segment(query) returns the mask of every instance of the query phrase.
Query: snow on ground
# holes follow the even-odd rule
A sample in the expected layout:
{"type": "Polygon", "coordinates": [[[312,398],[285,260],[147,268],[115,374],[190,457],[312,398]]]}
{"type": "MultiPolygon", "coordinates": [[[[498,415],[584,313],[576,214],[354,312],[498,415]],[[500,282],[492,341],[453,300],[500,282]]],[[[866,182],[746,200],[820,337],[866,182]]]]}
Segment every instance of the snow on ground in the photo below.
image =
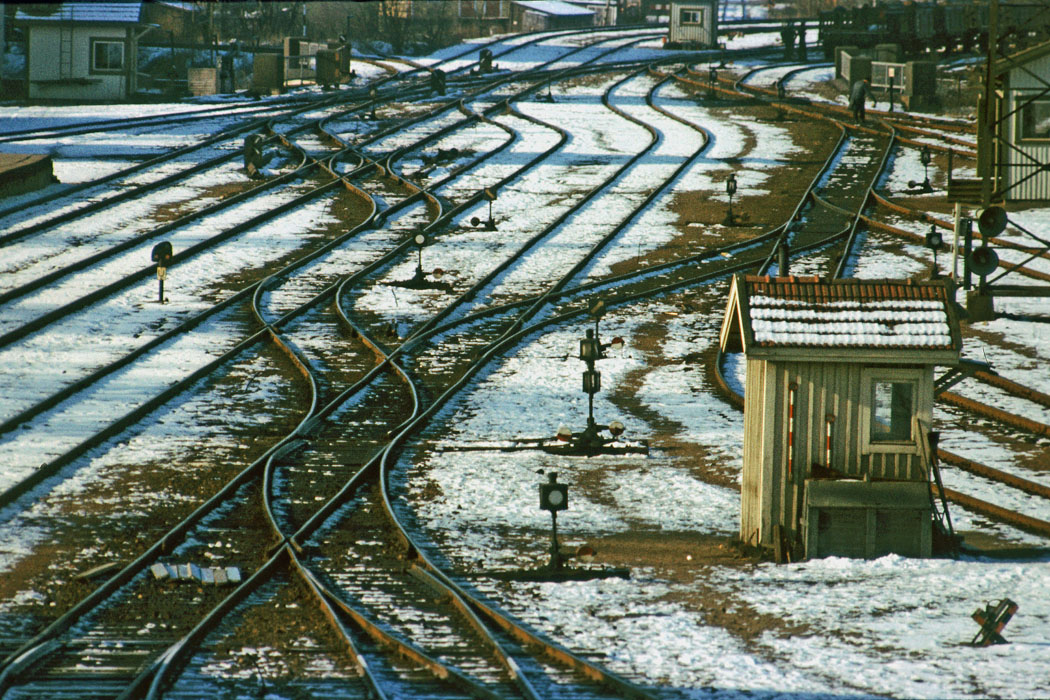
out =
{"type": "MultiPolygon", "coordinates": [[[[709,570],[691,584],[670,583],[651,570],[637,570],[632,579],[560,584],[522,584],[500,594],[508,609],[570,647],[600,654],[611,669],[665,688],[670,697],[893,695],[901,697],[1050,697],[1050,648],[1045,639],[1050,623],[1050,558],[999,562],[977,558],[913,560],[889,556],[872,561],[829,559],[779,566],[709,570]],[[713,587],[756,610],[806,627],[811,631],[786,638],[771,632],[749,644],[706,622],[703,613],[676,601],[700,585],[713,587]],[[1021,608],[1005,632],[1012,644],[984,649],[966,647],[976,628],[969,614],[985,602],[1009,595],[1021,608]]],[[[448,547],[449,559],[490,567],[533,565],[519,554],[525,541],[542,550],[548,520],[534,505],[538,470],[555,471],[570,485],[586,476],[600,498],[587,498],[574,491],[562,520],[568,541],[643,527],[730,537],[737,530],[737,491],[700,481],[689,463],[656,449],[648,456],[569,459],[532,452],[456,452],[457,445],[524,437],[550,437],[560,424],[583,427],[587,405],[579,386],[578,341],[586,321],[535,334],[474,383],[472,390],[443,412],[443,421],[429,433],[443,436],[434,452],[404,456],[410,494],[428,479],[440,483],[444,497],[427,500],[415,517],[448,547]]],[[[652,437],[654,429],[636,417],[626,417],[608,397],[629,376],[638,377],[638,397],[652,410],[679,427],[677,438],[697,445],[728,474],[739,477],[742,414],[712,396],[693,358],[716,341],[720,318],[684,313],[660,302],[644,309],[615,309],[601,322],[602,337],[625,336],[628,348],[601,362],[603,389],[594,400],[597,420],[624,418],[630,438],[652,437]],[[630,339],[658,312],[667,331],[662,363],[651,365],[630,339]]],[[[718,134],[703,158],[674,184],[673,191],[706,190],[721,198],[722,158],[738,156],[749,131],[764,145],[761,157],[745,158],[739,185],[760,193],[766,170],[792,154],[790,141],[769,124],[719,121],[669,86],[658,93],[659,103],[699,125],[714,124],[718,134]]],[[[501,191],[496,215],[502,221],[527,216],[538,226],[557,214],[542,205],[551,195],[596,182],[602,169],[581,163],[596,147],[623,155],[636,149],[636,128],[602,131],[587,122],[563,154],[501,191]]],[[[1050,325],[1023,320],[1023,315],[1050,311],[1025,300],[1001,302],[1014,316],[980,324],[981,330],[1010,339],[1010,347],[967,339],[966,355],[989,359],[1006,375],[1049,391],[1050,325]]],[[[156,421],[97,456],[55,494],[72,497],[107,466],[155,460],[207,437],[195,418],[199,412],[226,413],[220,399],[214,406],[188,400],[172,410],[189,418],[156,421]]],[[[861,277],[910,276],[928,266],[928,251],[912,243],[893,253],[880,234],[868,234],[855,274],[861,277]]],[[[1015,456],[1003,446],[971,435],[944,412],[936,420],[952,424],[941,444],[1005,469],[1015,456]]],[[[531,102],[524,108],[542,120],[556,111],[578,122],[611,119],[595,106],[594,95],[581,91],[553,105],[531,102]]],[[[49,535],[26,518],[3,525],[1,569],[49,535]]],[[[20,119],[43,117],[60,121],[109,118],[114,110],[52,108],[47,113],[0,107],[0,131],[13,129],[20,119]]],[[[450,243],[468,245],[481,234],[469,231],[425,251],[426,265],[473,273],[475,257],[464,260],[450,243]]],[[[668,194],[630,229],[646,247],[669,234],[668,194]]],[[[424,306],[410,291],[377,284],[376,298],[357,302],[381,312],[424,306]]],[[[987,524],[959,509],[952,510],[960,528],[990,531],[1019,544],[1045,544],[1045,540],[987,524]]],[[[894,192],[922,175],[915,152],[899,154],[885,186],[894,192]]],[[[566,46],[540,45],[496,60],[527,65],[565,54],[566,46]]],[[[276,231],[260,231],[243,250],[257,262],[260,249],[295,245],[276,231]]],[[[529,135],[506,154],[521,159],[553,138],[529,135]]],[[[1045,210],[1017,213],[1024,226],[1044,231],[1049,218],[1045,210]]],[[[621,90],[631,112],[642,114],[640,81],[621,90]]],[[[140,289],[105,313],[123,314],[122,305],[150,310],[140,289]]],[[[408,278],[416,262],[410,258],[388,270],[387,279],[408,278]]],[[[694,292],[706,300],[725,298],[723,280],[694,292]]],[[[663,142],[657,152],[670,159],[686,157],[690,149],[663,142]]],[[[730,357],[729,381],[742,389],[743,362],[730,357]]],[[[358,238],[361,245],[388,246],[387,231],[358,238]]],[[[194,304],[189,291],[172,288],[173,303],[194,304]]],[[[142,330],[121,321],[107,331],[127,335],[142,330]]],[[[1029,412],[1030,407],[999,397],[1010,410],[1029,412]]],[[[507,160],[486,164],[491,173],[506,171],[507,160]]],[[[629,250],[640,243],[626,235],[618,243],[629,250]]],[[[141,494],[140,508],[162,494],[141,494]]],[[[255,386],[262,402],[273,387],[255,386]]],[[[95,326],[70,333],[76,337],[98,331],[95,326]]],[[[150,315],[150,324],[164,324],[160,313],[150,315]]],[[[14,382],[5,397],[22,393],[14,382]]],[[[324,220],[321,205],[309,215],[324,220]]],[[[127,115],[153,107],[127,107],[127,115]]],[[[41,347],[42,358],[59,348],[41,347]]],[[[486,214],[484,206],[464,217],[486,214]]],[[[337,255],[318,265],[336,265],[337,255]]]]}

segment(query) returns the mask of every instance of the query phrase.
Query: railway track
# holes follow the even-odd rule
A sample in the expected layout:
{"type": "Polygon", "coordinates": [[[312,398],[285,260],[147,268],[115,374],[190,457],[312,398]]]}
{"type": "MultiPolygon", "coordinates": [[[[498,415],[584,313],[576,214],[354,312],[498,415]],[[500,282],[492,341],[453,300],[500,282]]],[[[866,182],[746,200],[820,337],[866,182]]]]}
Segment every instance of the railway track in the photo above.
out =
{"type": "MultiPolygon", "coordinates": [[[[17,663],[15,666],[11,666],[14,667],[18,667],[17,663]]],[[[10,675],[8,672],[8,677],[9,679],[10,675]]],[[[36,660],[35,658],[34,660],[36,660]]]]}
{"type": "MultiPolygon", "coordinates": [[[[698,140],[659,172],[659,182],[642,195],[630,178],[657,145],[656,133],[611,98],[621,82],[646,80],[646,104],[668,121],[676,117],[651,99],[670,73],[633,73],[603,92],[604,106],[649,134],[649,145],[635,157],[620,156],[603,181],[575,200],[532,237],[503,241],[506,264],[481,266],[446,286],[423,287],[433,295],[402,314],[368,302],[367,294],[398,289],[417,252],[408,235],[419,230],[435,239],[482,232],[467,222],[485,208],[484,184],[501,192],[566,144],[565,132],[513,107],[513,98],[486,100],[474,111],[463,105],[465,120],[486,133],[486,154],[523,145],[525,129],[547,130],[549,148],[514,170],[464,153],[443,164],[424,163],[422,149],[448,148],[466,135],[455,119],[422,127],[423,135],[363,150],[331,133],[319,139],[287,139],[286,148],[299,148],[363,201],[379,186],[355,236],[374,235],[388,254],[362,261],[318,261],[321,253],[250,286],[253,344],[266,340],[276,358],[294,368],[304,409],[285,419],[290,426],[217,494],[84,600],[83,609],[10,652],[0,671],[2,697],[60,697],[62,680],[98,697],[197,697],[215,692],[217,669],[228,669],[231,689],[267,690],[250,676],[237,680],[238,652],[262,624],[264,608],[317,637],[304,648],[284,645],[289,665],[319,658],[330,664],[328,678],[303,677],[282,690],[338,697],[652,697],[651,693],[543,637],[476,591],[411,519],[412,504],[403,489],[397,462],[408,446],[477,374],[529,335],[582,318],[588,300],[600,290],[611,306],[624,306],[743,270],[769,267],[782,240],[798,255],[817,250],[847,269],[862,202],[841,192],[846,184],[874,182],[892,142],[891,134],[844,135],[783,225],[751,239],[623,275],[592,272],[616,238],[706,152],[702,128],[677,118],[698,140]],[[231,550],[253,565],[245,569],[246,582],[220,601],[211,590],[171,583],[172,612],[179,624],[140,634],[149,609],[134,603],[157,592],[144,567],[159,561],[231,561],[231,550]],[[567,264],[542,281],[521,261],[529,250],[570,230],[567,264]],[[571,227],[591,203],[613,196],[631,204],[615,210],[612,225],[588,239],[571,227]],[[356,180],[327,156],[353,150],[358,160],[356,180]],[[103,652],[135,631],[136,641],[107,657],[103,652]],[[118,628],[130,611],[138,626],[118,628]],[[95,675],[84,669],[86,659],[98,659],[95,675]]],[[[540,91],[545,81],[539,78],[522,95],[540,91]]]]}
{"type": "MultiPolygon", "coordinates": [[[[858,138],[857,148],[843,154],[841,160],[870,164],[867,172],[839,169],[834,177],[829,177],[812,197],[825,216],[816,218],[813,223],[830,231],[852,217],[853,221],[849,225],[851,242],[846,244],[846,251],[853,249],[852,238],[859,223],[917,240],[919,236],[885,224],[863,212],[869,201],[875,201],[885,207],[950,228],[952,224],[928,215],[920,215],[893,203],[876,191],[876,184],[888,158],[892,142],[880,145],[878,135],[871,128],[859,129],[853,128],[850,136],[858,138]],[[849,193],[853,195],[840,202],[830,201],[820,195],[821,188],[824,192],[849,193]],[[834,212],[840,217],[825,224],[827,212],[834,212]]],[[[949,488],[946,492],[949,499],[984,516],[1041,536],[1050,536],[1050,523],[949,488]]],[[[1050,427],[1043,423],[1019,417],[983,402],[970,399],[953,392],[945,392],[938,397],[940,401],[979,417],[995,421],[1012,429],[1021,430],[1037,436],[1047,436],[1050,427]]],[[[941,448],[937,454],[942,461],[977,476],[1018,489],[1039,498],[1046,498],[1042,484],[988,466],[941,448]]],[[[1033,397],[1032,391],[1007,379],[995,380],[993,373],[981,372],[977,380],[987,383],[997,382],[1015,398],[1033,397]]],[[[848,254],[839,254],[833,266],[833,273],[836,277],[848,274],[850,267],[848,254]]],[[[805,271],[823,275],[828,261],[822,257],[810,258],[810,264],[816,264],[814,269],[801,268],[805,271]]],[[[1021,273],[1036,279],[1043,279],[1046,275],[1036,270],[1023,269],[1021,273]]],[[[899,124],[898,120],[883,120],[883,124],[895,131],[899,124]]],[[[716,382],[731,394],[723,378],[716,382]]],[[[946,149],[958,144],[958,140],[950,139],[946,149]]],[[[798,266],[793,266],[792,272],[798,272],[798,266]]],[[[927,131],[922,135],[937,135],[927,131]]]]}

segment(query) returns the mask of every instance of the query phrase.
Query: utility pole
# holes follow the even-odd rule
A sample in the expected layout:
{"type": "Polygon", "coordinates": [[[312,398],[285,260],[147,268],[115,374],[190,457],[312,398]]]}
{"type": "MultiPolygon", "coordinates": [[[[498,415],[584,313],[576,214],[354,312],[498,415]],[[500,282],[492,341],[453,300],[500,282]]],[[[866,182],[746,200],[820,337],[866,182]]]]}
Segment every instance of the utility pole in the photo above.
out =
{"type": "Polygon", "coordinates": [[[995,138],[995,107],[996,61],[998,50],[998,20],[999,0],[989,0],[989,19],[985,78],[982,99],[978,113],[978,153],[977,174],[982,179],[981,192],[982,209],[990,205],[994,178],[995,153],[997,149],[995,138]]]}

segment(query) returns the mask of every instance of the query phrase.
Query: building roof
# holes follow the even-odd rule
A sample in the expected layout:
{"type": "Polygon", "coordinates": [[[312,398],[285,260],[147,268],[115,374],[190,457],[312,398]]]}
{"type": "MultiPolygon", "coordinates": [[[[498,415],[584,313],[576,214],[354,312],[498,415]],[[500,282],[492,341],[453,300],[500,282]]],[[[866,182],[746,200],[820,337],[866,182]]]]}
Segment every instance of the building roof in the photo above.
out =
{"type": "Polygon", "coordinates": [[[139,24],[143,2],[128,2],[114,1],[112,2],[65,2],[37,10],[41,14],[31,14],[19,9],[14,20],[23,23],[47,23],[70,22],[98,24],[139,24]]]}
{"type": "Polygon", "coordinates": [[[557,0],[514,0],[514,4],[521,6],[533,11],[548,15],[569,16],[593,15],[592,11],[588,9],[557,0]]]}
{"type": "Polygon", "coordinates": [[[1050,41],[1046,41],[1028,47],[1010,55],[996,58],[993,65],[993,72],[996,77],[1000,76],[1016,68],[1022,67],[1026,64],[1050,54],[1050,41]]]}
{"type": "Polygon", "coordinates": [[[955,364],[961,348],[961,337],[952,299],[944,281],[918,282],[907,280],[830,280],[813,277],[738,277],[734,280],[723,324],[721,341],[723,350],[741,350],[750,356],[789,357],[798,361],[856,361],[860,356],[880,359],[909,358],[917,351],[932,364],[955,364]],[[798,350],[819,351],[799,354],[798,350]]]}

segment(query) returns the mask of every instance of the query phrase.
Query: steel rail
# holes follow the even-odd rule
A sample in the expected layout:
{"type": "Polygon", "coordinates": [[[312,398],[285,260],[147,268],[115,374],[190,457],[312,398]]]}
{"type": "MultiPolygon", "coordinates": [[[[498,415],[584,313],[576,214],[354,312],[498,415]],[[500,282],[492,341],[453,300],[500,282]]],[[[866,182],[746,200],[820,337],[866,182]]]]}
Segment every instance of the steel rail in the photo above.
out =
{"type": "MultiPolygon", "coordinates": [[[[257,288],[258,282],[247,289],[237,293],[230,299],[198,315],[176,328],[141,347],[128,356],[96,372],[70,387],[57,393],[0,425],[0,432],[7,431],[57,404],[101,378],[126,365],[132,360],[153,349],[182,332],[199,324],[208,317],[257,288]]],[[[0,506],[9,503],[42,481],[55,473],[71,459],[69,452],[64,457],[54,460],[25,481],[0,494],[0,506]]],[[[316,252],[301,260],[302,265],[338,246],[359,230],[355,230],[322,247],[316,252]]],[[[346,180],[364,172],[373,166],[366,164],[344,176],[346,180]]],[[[387,216],[410,203],[413,198],[409,198],[383,214],[387,216]]],[[[90,446],[95,446],[95,441],[81,444],[71,452],[79,453],[90,446]]],[[[542,158],[542,154],[527,165],[531,167],[542,158]]],[[[407,241],[399,250],[405,250],[410,246],[407,241]]],[[[322,187],[336,186],[337,180],[322,187]]],[[[375,213],[373,201],[373,218],[375,213]]]]}
{"type": "MultiPolygon", "coordinates": [[[[309,421],[313,418],[312,417],[308,417],[308,419],[304,419],[304,422],[308,422],[309,421]]],[[[272,456],[271,454],[271,464],[272,462],[273,454],[272,456]]],[[[301,425],[300,426],[301,428],[301,425]]]]}
{"type": "MultiPolygon", "coordinates": [[[[302,530],[293,536],[298,537],[303,535],[303,531],[309,530],[312,525],[317,522],[322,513],[335,507],[334,505],[330,505],[327,509],[323,509],[317,513],[313,519],[312,517],[312,522],[308,522],[308,524],[303,526],[302,530]]],[[[333,499],[332,504],[338,503],[339,500],[337,496],[337,499],[333,499]]],[[[677,172],[676,175],[669,179],[672,179],[677,176],[677,172]]],[[[363,473],[364,469],[361,470],[363,471],[358,473],[363,473]]],[[[611,90],[613,88],[610,88],[610,92],[611,90]]],[[[341,303],[340,308],[341,310],[341,303]]]]}
{"type": "MultiPolygon", "coordinates": [[[[194,174],[238,157],[238,151],[218,156],[152,182],[143,184],[108,196],[26,227],[0,234],[0,246],[4,245],[79,217],[134,198],[148,192],[171,184],[194,174]]],[[[75,193],[113,181],[159,164],[168,162],[184,155],[232,138],[242,133],[260,128],[275,117],[266,117],[243,124],[191,145],[176,149],[103,177],[77,184],[58,192],[0,211],[0,218],[38,206],[50,206],[58,199],[65,198],[75,193]]],[[[289,110],[288,114],[293,115],[299,112],[315,109],[323,104],[312,104],[297,110],[289,110]]],[[[327,99],[325,105],[336,100],[334,96],[327,99]]]]}
{"type": "MultiPolygon", "coordinates": [[[[306,526],[305,525],[303,529],[305,529],[308,527],[306,526]]],[[[725,273],[721,273],[719,274],[723,274],[725,273]]],[[[300,535],[295,535],[298,536],[300,535]]]]}
{"type": "Polygon", "coordinates": [[[240,116],[246,112],[250,117],[253,112],[279,111],[304,102],[314,102],[327,100],[331,95],[311,96],[288,96],[276,98],[263,104],[241,103],[228,104],[199,110],[132,117],[106,119],[73,123],[56,126],[0,132],[0,143],[28,141],[99,132],[111,132],[115,126],[120,129],[183,123],[187,121],[197,121],[201,117],[212,117],[227,114],[232,117],[240,116]]]}
{"type": "MultiPolygon", "coordinates": [[[[437,677],[451,681],[468,691],[481,697],[497,697],[459,673],[433,660],[402,642],[380,632],[374,625],[366,624],[361,617],[340,601],[340,607],[366,630],[385,643],[396,643],[403,654],[432,671],[437,677]]],[[[275,460],[281,455],[274,453],[267,462],[264,472],[264,501],[271,528],[280,540],[279,546],[292,548],[292,558],[302,549],[283,530],[274,513],[272,497],[273,488],[272,479],[275,460]]],[[[153,697],[173,671],[178,661],[185,656],[187,645],[182,643],[163,654],[163,663],[152,671],[154,676],[149,697],[153,697]]],[[[411,389],[414,406],[418,407],[418,396],[407,374],[395,365],[398,372],[411,389]]],[[[357,334],[377,352],[381,352],[376,344],[369,342],[362,332],[351,324],[339,308],[340,315],[357,334]]],[[[313,426],[319,418],[315,402],[306,420],[313,426]]],[[[341,402],[338,398],[325,408],[326,413],[335,409],[341,402]]],[[[312,588],[317,589],[318,582],[311,577],[304,577],[312,588]]],[[[262,320],[263,316],[258,306],[258,293],[254,301],[257,316],[262,320]]],[[[347,643],[352,646],[352,641],[344,634],[347,643]]],[[[350,396],[344,392],[343,397],[350,396]]]]}

